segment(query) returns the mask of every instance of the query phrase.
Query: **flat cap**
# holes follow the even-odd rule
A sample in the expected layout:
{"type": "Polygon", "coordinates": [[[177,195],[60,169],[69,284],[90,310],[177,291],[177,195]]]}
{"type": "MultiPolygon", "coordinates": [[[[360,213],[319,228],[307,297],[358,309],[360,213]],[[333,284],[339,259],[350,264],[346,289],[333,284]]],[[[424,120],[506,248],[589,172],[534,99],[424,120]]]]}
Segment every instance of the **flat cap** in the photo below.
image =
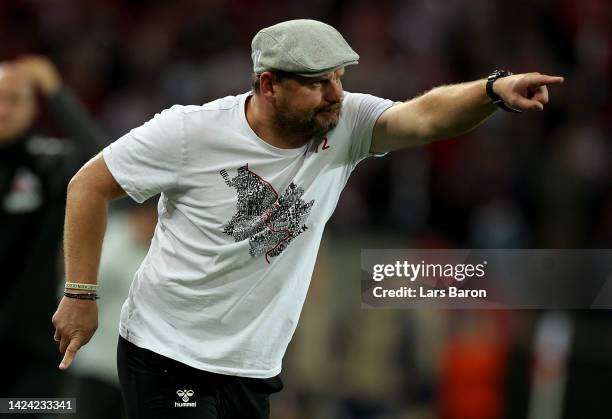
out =
{"type": "Polygon", "coordinates": [[[331,26],[315,20],[300,19],[282,22],[259,31],[252,40],[252,50],[253,70],[257,75],[268,70],[280,70],[308,77],[314,77],[322,75],[342,67],[358,63],[359,57],[337,30],[331,26]]]}

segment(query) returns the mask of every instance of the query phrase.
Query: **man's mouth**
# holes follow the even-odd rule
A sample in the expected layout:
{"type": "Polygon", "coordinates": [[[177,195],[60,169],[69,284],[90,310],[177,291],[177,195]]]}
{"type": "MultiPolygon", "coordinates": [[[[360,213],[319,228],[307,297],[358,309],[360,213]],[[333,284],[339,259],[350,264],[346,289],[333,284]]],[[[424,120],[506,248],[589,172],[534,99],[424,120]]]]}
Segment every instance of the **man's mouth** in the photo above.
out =
{"type": "Polygon", "coordinates": [[[315,112],[318,113],[324,113],[322,114],[332,113],[336,114],[340,112],[341,106],[339,105],[335,105],[337,106],[332,106],[321,109],[315,112]]]}

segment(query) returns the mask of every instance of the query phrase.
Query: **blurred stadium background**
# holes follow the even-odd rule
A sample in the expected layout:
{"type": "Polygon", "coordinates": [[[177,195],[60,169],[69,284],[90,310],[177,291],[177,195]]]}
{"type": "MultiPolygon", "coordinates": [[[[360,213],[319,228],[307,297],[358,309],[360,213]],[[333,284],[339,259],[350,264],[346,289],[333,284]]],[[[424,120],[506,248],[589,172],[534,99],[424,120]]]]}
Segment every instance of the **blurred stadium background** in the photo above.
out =
{"type": "MultiPolygon", "coordinates": [[[[495,68],[566,76],[565,85],[551,88],[551,103],[542,114],[514,115],[500,112],[482,127],[465,137],[364,161],[355,172],[328,227],[301,321],[284,363],[285,390],[272,398],[272,419],[375,419],[612,418],[612,406],[608,395],[612,374],[612,317],[608,311],[512,311],[360,310],[360,248],[609,248],[612,240],[611,148],[612,117],[612,3],[608,0],[527,0],[523,1],[451,0],[318,0],[304,1],[236,0],[133,0],[2,0],[0,7],[0,60],[10,60],[26,53],[44,53],[56,63],[66,84],[81,98],[113,140],[172,104],[200,104],[216,98],[247,91],[251,83],[250,39],[261,27],[292,18],[316,18],[336,26],[361,56],[360,66],[348,68],[344,89],[403,101],[437,85],[483,78],[495,68]]],[[[53,395],[79,395],[81,417],[118,417],[113,367],[117,312],[146,246],[155,214],[148,206],[137,209],[123,201],[112,208],[101,275],[100,329],[92,342],[78,354],[76,365],[53,395]]],[[[44,113],[36,129],[50,135],[62,135],[44,113]]]]}

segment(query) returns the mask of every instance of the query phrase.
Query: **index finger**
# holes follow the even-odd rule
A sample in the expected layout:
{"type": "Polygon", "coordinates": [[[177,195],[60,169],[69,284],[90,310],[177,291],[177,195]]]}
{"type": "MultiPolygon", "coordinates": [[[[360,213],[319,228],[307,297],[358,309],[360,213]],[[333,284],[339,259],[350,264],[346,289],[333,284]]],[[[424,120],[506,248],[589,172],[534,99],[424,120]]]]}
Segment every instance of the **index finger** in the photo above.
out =
{"type": "Polygon", "coordinates": [[[73,338],[70,343],[66,349],[64,356],[59,366],[59,370],[66,370],[70,366],[74,359],[78,350],[81,346],[79,338],[73,338]]]}
{"type": "Polygon", "coordinates": [[[537,75],[533,75],[529,83],[531,87],[537,87],[541,86],[546,85],[560,84],[564,82],[564,78],[561,76],[538,75],[537,75]]]}

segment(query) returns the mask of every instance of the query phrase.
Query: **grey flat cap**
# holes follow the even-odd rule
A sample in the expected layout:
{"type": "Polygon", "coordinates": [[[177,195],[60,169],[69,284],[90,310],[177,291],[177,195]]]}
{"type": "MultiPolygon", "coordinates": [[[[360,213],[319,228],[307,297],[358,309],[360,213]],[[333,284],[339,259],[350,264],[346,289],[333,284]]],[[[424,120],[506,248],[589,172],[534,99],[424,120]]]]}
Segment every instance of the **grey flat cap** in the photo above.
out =
{"type": "Polygon", "coordinates": [[[260,30],[252,40],[252,50],[253,70],[257,75],[267,70],[280,70],[308,77],[320,76],[344,66],[358,64],[359,57],[336,29],[329,25],[315,20],[302,19],[283,22],[260,30]]]}

